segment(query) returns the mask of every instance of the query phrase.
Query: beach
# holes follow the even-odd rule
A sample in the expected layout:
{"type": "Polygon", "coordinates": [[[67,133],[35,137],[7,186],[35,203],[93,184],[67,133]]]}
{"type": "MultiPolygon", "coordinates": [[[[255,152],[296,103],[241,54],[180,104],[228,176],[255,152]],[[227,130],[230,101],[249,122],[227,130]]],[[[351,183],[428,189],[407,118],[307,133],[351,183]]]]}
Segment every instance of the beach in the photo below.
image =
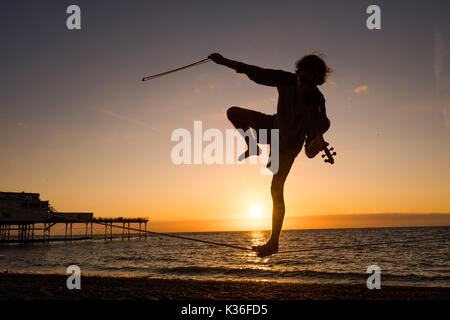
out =
{"type": "Polygon", "coordinates": [[[66,282],[68,275],[58,274],[36,274],[4,273],[0,276],[0,300],[144,300],[450,300],[450,288],[428,287],[384,286],[380,289],[369,290],[364,283],[360,285],[324,284],[306,284],[265,281],[232,281],[164,279],[137,277],[81,276],[81,290],[67,290],[66,282]]]}

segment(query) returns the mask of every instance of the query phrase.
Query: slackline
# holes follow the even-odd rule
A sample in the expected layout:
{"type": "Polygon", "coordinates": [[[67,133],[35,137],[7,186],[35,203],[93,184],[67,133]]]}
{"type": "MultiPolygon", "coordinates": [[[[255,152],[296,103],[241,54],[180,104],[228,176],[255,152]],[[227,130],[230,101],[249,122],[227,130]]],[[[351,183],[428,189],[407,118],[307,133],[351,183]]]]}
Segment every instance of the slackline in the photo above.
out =
{"type": "MultiPolygon", "coordinates": [[[[362,243],[354,245],[332,246],[327,246],[308,248],[302,249],[277,252],[279,254],[301,252],[305,252],[327,250],[342,249],[363,247],[396,244],[408,243],[427,242],[435,242],[444,240],[443,242],[450,240],[449,236],[444,237],[419,239],[418,238],[407,240],[397,241],[366,243],[362,243]]],[[[172,234],[163,233],[120,226],[114,225],[110,223],[95,222],[95,223],[114,227],[122,229],[132,230],[159,236],[163,236],[204,243],[219,246],[227,247],[241,250],[250,251],[256,251],[251,248],[235,245],[224,243],[205,240],[193,238],[172,234]]]]}

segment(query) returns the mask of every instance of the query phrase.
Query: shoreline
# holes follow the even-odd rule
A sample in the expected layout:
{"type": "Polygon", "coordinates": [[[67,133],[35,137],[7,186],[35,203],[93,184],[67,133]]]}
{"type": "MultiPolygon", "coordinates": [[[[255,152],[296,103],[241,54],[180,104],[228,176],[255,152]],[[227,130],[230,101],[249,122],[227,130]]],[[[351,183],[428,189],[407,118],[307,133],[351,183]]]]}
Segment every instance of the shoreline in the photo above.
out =
{"type": "Polygon", "coordinates": [[[81,290],[67,290],[66,282],[69,274],[10,273],[1,273],[0,278],[0,300],[144,300],[450,300],[450,288],[438,287],[381,286],[380,290],[368,290],[365,283],[361,285],[347,284],[305,284],[269,281],[223,280],[190,280],[138,277],[122,277],[87,275],[81,275],[81,290]]]}

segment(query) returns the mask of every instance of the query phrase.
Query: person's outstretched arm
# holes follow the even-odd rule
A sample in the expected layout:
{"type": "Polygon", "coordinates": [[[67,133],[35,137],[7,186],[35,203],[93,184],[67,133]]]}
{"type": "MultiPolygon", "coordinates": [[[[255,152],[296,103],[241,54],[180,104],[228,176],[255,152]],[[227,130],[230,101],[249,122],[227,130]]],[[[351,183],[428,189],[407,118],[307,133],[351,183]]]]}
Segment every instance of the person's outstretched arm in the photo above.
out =
{"type": "Polygon", "coordinates": [[[223,65],[235,70],[239,73],[245,73],[250,79],[259,84],[270,86],[288,85],[289,84],[296,85],[297,81],[296,74],[280,70],[266,69],[236,61],[225,58],[221,55],[217,53],[214,53],[208,56],[210,59],[218,64],[223,65]]]}
{"type": "Polygon", "coordinates": [[[238,61],[236,61],[228,59],[217,53],[213,53],[208,56],[208,58],[209,58],[213,61],[218,64],[223,65],[235,70],[237,69],[238,61]]]}

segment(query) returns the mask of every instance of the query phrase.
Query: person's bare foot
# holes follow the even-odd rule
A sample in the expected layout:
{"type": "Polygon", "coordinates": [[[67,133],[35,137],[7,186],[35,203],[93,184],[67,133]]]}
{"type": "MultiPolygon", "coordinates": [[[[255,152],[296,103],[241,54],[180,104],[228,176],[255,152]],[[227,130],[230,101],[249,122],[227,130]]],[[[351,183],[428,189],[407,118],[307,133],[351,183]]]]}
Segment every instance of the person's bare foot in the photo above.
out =
{"type": "Polygon", "coordinates": [[[254,155],[258,156],[262,153],[262,149],[258,146],[257,147],[256,152],[250,153],[250,149],[248,149],[238,157],[238,161],[242,161],[246,159],[248,157],[254,155]]]}
{"type": "Polygon", "coordinates": [[[264,245],[258,246],[253,246],[252,249],[254,251],[257,253],[258,257],[262,258],[273,254],[278,252],[278,245],[277,243],[273,243],[269,242],[264,245]]]}

